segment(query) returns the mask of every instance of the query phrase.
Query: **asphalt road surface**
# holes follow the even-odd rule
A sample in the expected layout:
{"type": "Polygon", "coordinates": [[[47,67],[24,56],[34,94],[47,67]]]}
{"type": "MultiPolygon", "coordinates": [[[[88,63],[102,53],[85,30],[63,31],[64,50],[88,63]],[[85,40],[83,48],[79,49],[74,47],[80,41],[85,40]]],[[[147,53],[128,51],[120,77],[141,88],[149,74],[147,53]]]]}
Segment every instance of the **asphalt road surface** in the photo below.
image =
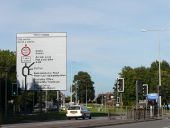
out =
{"type": "Polygon", "coordinates": [[[103,126],[98,128],[170,128],[170,119],[164,119],[162,120],[148,121],[144,122],[132,123],[123,124],[119,125],[117,125],[103,126]]]}
{"type": "Polygon", "coordinates": [[[69,127],[67,128],[73,127],[75,128],[83,125],[84,126],[91,125],[89,124],[94,124],[94,122],[101,122],[106,121],[109,119],[105,117],[99,117],[97,118],[93,118],[89,120],[90,119],[84,119],[86,120],[81,119],[75,120],[76,119],[68,120],[59,120],[55,121],[39,122],[25,123],[11,124],[7,124],[0,126],[3,128],[60,128],[65,127],[65,128],[69,127]]]}
{"type": "Polygon", "coordinates": [[[107,118],[101,117],[103,118],[94,118],[90,120],[86,119],[87,120],[68,120],[56,121],[40,122],[24,123],[16,124],[12,124],[2,125],[2,128],[95,128],[93,127],[98,128],[170,128],[170,119],[166,119],[158,120],[147,121],[143,122],[144,121],[138,121],[134,123],[134,120],[117,119],[109,120],[107,118]]]}

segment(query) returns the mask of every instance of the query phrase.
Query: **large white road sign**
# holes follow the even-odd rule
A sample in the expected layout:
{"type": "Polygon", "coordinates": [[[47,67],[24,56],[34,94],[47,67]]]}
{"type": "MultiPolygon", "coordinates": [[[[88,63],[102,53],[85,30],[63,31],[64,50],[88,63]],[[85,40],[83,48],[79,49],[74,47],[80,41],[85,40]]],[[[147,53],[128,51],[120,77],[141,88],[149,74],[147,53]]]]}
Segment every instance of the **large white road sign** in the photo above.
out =
{"type": "Polygon", "coordinates": [[[67,55],[66,46],[66,33],[18,33],[17,36],[17,80],[18,86],[22,88],[24,90],[66,90],[66,53],[67,55]]]}

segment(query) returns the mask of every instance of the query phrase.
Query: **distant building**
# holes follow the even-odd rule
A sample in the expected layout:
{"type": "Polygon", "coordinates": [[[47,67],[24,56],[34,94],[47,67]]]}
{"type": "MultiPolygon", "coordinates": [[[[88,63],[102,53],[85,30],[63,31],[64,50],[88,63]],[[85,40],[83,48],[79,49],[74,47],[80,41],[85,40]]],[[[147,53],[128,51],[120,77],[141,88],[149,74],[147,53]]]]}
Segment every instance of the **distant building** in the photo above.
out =
{"type": "Polygon", "coordinates": [[[99,94],[98,95],[96,99],[96,102],[99,104],[106,104],[111,106],[115,106],[116,102],[115,101],[115,96],[114,98],[113,93],[109,92],[105,93],[99,94]]]}

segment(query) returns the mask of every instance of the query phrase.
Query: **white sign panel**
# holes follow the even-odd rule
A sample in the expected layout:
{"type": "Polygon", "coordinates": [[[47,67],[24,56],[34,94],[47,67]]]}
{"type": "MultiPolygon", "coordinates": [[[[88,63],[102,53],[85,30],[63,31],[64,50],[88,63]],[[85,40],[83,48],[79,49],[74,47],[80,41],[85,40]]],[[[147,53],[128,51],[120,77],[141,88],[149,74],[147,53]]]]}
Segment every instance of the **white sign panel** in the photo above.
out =
{"type": "Polygon", "coordinates": [[[18,86],[22,88],[24,90],[66,90],[66,37],[66,33],[18,33],[17,36],[17,80],[18,86]]]}

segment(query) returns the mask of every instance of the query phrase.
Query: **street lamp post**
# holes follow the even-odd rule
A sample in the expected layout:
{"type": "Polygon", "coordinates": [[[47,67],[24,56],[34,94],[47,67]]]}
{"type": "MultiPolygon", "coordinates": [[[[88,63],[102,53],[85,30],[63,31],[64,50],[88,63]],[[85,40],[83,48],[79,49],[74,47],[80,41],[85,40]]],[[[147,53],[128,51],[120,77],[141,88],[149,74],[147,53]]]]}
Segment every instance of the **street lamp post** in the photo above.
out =
{"type": "Polygon", "coordinates": [[[161,67],[160,52],[160,32],[162,32],[170,30],[170,29],[143,29],[140,31],[145,32],[157,32],[157,38],[158,42],[157,40],[158,44],[158,68],[159,80],[159,84],[157,88],[157,92],[159,97],[158,100],[158,117],[159,115],[159,109],[161,106],[161,96],[159,96],[160,92],[159,88],[161,85],[161,67]]]}
{"type": "Polygon", "coordinates": [[[86,108],[87,106],[87,84],[86,86],[86,108]]]}
{"type": "Polygon", "coordinates": [[[75,103],[78,104],[78,93],[77,95],[78,91],[78,85],[76,81],[74,85],[75,85],[75,103]]]}

